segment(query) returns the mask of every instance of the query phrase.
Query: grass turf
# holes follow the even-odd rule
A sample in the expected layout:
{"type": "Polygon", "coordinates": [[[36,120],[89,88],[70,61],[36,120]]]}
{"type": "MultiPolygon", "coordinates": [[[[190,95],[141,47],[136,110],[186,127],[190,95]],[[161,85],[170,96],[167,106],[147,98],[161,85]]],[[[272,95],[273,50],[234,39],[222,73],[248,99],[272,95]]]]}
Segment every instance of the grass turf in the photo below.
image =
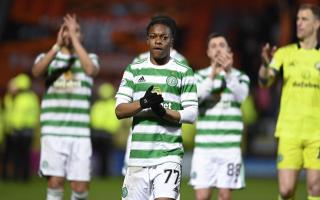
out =
{"type": "MultiPolygon", "coordinates": [[[[0,200],[44,200],[46,193],[46,184],[45,179],[35,177],[30,181],[25,183],[13,182],[6,182],[0,181],[0,200]]],[[[277,199],[277,181],[273,179],[246,179],[246,185],[247,185],[245,189],[239,190],[233,192],[233,199],[236,200],[273,200],[277,199]]],[[[109,178],[103,179],[94,178],[91,183],[89,196],[91,200],[116,200],[120,199],[121,195],[122,177],[113,177],[109,178]]],[[[194,194],[192,188],[187,183],[188,179],[183,179],[181,187],[181,200],[194,200],[194,194]]],[[[296,194],[296,199],[306,199],[306,191],[304,182],[299,182],[298,186],[298,190],[296,194]]],[[[70,200],[70,187],[66,183],[65,187],[64,200],[70,200]]],[[[216,199],[216,192],[214,192],[212,199],[216,199]]]]}

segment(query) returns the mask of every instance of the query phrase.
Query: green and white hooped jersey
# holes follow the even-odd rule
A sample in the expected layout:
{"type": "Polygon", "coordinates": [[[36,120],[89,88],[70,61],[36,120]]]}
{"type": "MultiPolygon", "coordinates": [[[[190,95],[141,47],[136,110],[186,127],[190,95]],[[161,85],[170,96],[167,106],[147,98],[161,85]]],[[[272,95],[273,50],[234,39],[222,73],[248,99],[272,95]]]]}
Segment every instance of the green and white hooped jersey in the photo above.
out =
{"type": "MultiPolygon", "coordinates": [[[[41,126],[41,132],[42,136],[51,135],[51,136],[72,137],[90,137],[90,131],[89,127],[90,117],[89,115],[90,111],[90,101],[93,83],[92,78],[85,74],[78,57],[74,56],[75,60],[70,70],[62,74],[46,91],[43,97],[41,105],[41,114],[40,118],[41,126]]],[[[59,51],[53,61],[49,64],[48,71],[49,76],[53,71],[67,66],[71,55],[63,54],[59,51]]],[[[97,55],[93,54],[89,54],[89,56],[96,67],[99,67],[97,55]]],[[[40,54],[36,59],[35,63],[42,59],[45,54],[40,54]]]]}
{"type": "Polygon", "coordinates": [[[232,68],[231,72],[227,74],[223,73],[218,76],[213,82],[218,80],[225,79],[226,86],[221,93],[220,98],[216,88],[210,88],[207,95],[200,94],[199,91],[201,87],[205,87],[203,84],[213,68],[209,67],[198,71],[195,75],[197,80],[198,94],[206,97],[199,105],[199,114],[196,128],[197,132],[195,138],[195,148],[203,149],[210,150],[208,149],[221,150],[228,148],[240,148],[240,144],[243,130],[243,126],[242,115],[240,107],[243,100],[247,97],[249,90],[249,85],[250,81],[248,76],[236,69],[232,68]]]}
{"type": "MultiPolygon", "coordinates": [[[[167,64],[161,66],[152,64],[148,58],[146,58],[128,66],[125,71],[118,91],[116,95],[117,103],[128,103],[139,100],[150,86],[154,85],[153,92],[161,93],[164,99],[162,105],[166,108],[174,110],[181,110],[189,106],[198,106],[197,97],[196,84],[193,72],[191,68],[182,64],[176,60],[171,58],[167,64]]],[[[154,115],[151,109],[144,109],[133,117],[132,128],[132,138],[128,166],[150,166],[160,164],[166,162],[176,162],[180,164],[184,153],[183,150],[181,132],[181,124],[166,121],[160,119],[154,115]]]]}

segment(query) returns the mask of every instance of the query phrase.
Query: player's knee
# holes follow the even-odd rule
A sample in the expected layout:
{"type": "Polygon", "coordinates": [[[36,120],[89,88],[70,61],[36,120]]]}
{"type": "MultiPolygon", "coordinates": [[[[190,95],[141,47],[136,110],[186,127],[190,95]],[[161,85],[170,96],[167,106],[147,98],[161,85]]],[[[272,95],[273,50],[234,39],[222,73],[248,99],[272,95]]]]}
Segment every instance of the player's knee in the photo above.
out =
{"type": "Polygon", "coordinates": [[[59,188],[63,188],[64,182],[64,178],[60,177],[49,177],[48,180],[48,187],[51,188],[55,189],[59,188]]]}
{"type": "Polygon", "coordinates": [[[308,184],[307,189],[308,187],[308,194],[312,196],[320,196],[320,184],[308,184]]]}
{"type": "Polygon", "coordinates": [[[198,195],[196,195],[196,200],[210,200],[210,199],[204,196],[198,195]]]}
{"type": "Polygon", "coordinates": [[[219,200],[231,200],[231,191],[229,190],[219,190],[218,197],[219,200]]]}
{"type": "Polygon", "coordinates": [[[87,192],[89,188],[88,183],[84,182],[71,182],[71,186],[72,190],[73,191],[77,193],[82,193],[87,192]]]}
{"type": "Polygon", "coordinates": [[[278,192],[280,192],[280,196],[284,199],[288,199],[294,196],[294,188],[282,187],[280,187],[280,191],[278,192]]]}
{"type": "Polygon", "coordinates": [[[210,193],[202,192],[196,192],[196,200],[210,200],[210,193]]]}

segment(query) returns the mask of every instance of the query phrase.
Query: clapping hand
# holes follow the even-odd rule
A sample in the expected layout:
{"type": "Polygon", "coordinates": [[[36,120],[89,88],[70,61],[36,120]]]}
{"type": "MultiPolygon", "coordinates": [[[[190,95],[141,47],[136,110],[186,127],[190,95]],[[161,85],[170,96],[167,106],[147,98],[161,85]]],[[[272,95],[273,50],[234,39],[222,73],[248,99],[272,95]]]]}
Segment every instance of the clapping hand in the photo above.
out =
{"type": "Polygon", "coordinates": [[[153,85],[149,87],[145,93],[145,94],[140,100],[140,105],[142,109],[149,108],[153,107],[154,106],[158,105],[164,101],[162,96],[161,94],[153,93],[152,90],[154,86],[153,85]]]}
{"type": "Polygon", "coordinates": [[[233,54],[231,52],[227,52],[225,53],[221,53],[217,54],[215,59],[216,61],[216,65],[219,69],[220,66],[224,71],[229,71],[231,68],[233,64],[233,54]]]}
{"type": "Polygon", "coordinates": [[[274,53],[276,50],[277,49],[276,46],[274,46],[271,48],[269,43],[266,43],[262,48],[261,53],[262,65],[266,67],[268,67],[270,63],[274,53]]]}
{"type": "Polygon", "coordinates": [[[67,14],[63,19],[64,19],[64,24],[65,26],[68,30],[69,34],[72,40],[73,39],[79,39],[78,34],[79,36],[80,30],[78,29],[80,29],[79,25],[77,21],[76,16],[75,14],[69,15],[71,14],[67,14]]]}

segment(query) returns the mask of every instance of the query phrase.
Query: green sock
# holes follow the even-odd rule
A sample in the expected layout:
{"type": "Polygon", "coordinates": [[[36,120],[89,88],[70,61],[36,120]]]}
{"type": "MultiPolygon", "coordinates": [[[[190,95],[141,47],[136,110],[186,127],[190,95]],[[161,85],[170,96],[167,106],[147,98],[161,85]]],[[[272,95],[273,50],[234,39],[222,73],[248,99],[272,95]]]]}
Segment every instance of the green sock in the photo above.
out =
{"type": "MultiPolygon", "coordinates": [[[[282,198],[279,194],[278,199],[279,200],[294,200],[294,197],[288,198],[286,199],[282,198]]],[[[320,199],[316,199],[316,200],[320,200],[320,199]]],[[[308,200],[309,200],[309,199],[308,198],[308,200]]],[[[312,200],[313,200],[313,199],[312,198],[312,200]]]]}
{"type": "Polygon", "coordinates": [[[308,196],[308,200],[320,200],[320,197],[308,196]]]}

